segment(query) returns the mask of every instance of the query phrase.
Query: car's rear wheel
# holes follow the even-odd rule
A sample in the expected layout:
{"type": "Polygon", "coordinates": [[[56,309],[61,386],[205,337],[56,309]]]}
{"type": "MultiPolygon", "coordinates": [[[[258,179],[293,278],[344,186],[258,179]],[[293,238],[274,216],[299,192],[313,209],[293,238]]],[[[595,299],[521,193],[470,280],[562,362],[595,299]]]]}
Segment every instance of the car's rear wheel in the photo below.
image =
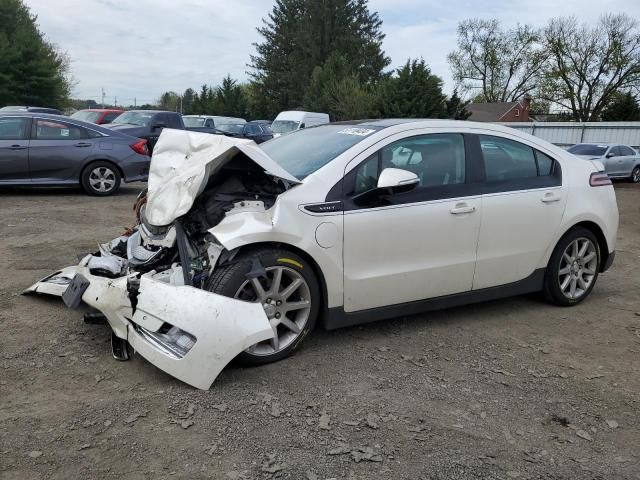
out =
{"type": "Polygon", "coordinates": [[[274,333],[274,338],[252,346],[238,356],[237,360],[246,365],[258,365],[277,361],[291,354],[314,327],[318,315],[320,300],[320,292],[317,279],[311,267],[304,259],[286,250],[263,249],[255,251],[236,261],[217,270],[208,282],[207,289],[212,292],[246,301],[261,303],[274,333]]]}
{"type": "Polygon", "coordinates": [[[640,183],[640,166],[636,166],[633,170],[631,176],[630,175],[630,180],[634,183],[640,183]]]}
{"type": "Polygon", "coordinates": [[[571,230],[559,241],[550,259],[545,276],[544,292],[547,299],[552,303],[563,306],[571,306],[579,303],[587,297],[593,288],[597,279],[600,265],[601,254],[597,239],[593,233],[587,229],[580,227],[571,230]]]}
{"type": "Polygon", "coordinates": [[[104,161],[98,161],[90,164],[83,170],[81,177],[81,184],[83,188],[88,194],[98,196],[107,196],[116,193],[120,187],[121,181],[121,177],[117,168],[112,163],[104,161]]]}

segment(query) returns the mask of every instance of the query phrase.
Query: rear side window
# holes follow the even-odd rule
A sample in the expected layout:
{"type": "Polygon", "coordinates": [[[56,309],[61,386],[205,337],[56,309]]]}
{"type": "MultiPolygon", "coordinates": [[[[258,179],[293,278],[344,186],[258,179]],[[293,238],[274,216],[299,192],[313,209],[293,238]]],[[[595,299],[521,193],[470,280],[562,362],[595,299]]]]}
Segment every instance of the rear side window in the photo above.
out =
{"type": "Polygon", "coordinates": [[[486,179],[487,182],[495,182],[530,179],[542,176],[549,176],[553,174],[555,162],[551,157],[528,146],[512,140],[500,137],[480,135],[479,140],[484,159],[486,179]]]}
{"type": "Polygon", "coordinates": [[[35,128],[31,135],[37,140],[74,140],[86,138],[85,132],[82,128],[61,122],[45,119],[35,119],[35,128]]]}
{"type": "Polygon", "coordinates": [[[26,139],[28,134],[28,128],[29,118],[25,117],[0,117],[0,140],[17,140],[26,139]]]}
{"type": "Polygon", "coordinates": [[[621,155],[624,156],[634,156],[635,154],[635,153],[630,147],[624,146],[620,146],[621,155]]]}

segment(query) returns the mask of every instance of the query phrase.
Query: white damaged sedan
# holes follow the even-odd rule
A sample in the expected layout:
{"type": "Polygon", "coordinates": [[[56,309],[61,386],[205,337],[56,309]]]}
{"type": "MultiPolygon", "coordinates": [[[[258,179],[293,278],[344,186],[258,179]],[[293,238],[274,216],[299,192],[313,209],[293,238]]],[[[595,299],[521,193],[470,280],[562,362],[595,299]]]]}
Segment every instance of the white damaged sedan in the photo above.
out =
{"type": "Polygon", "coordinates": [[[136,227],[128,234],[101,245],[99,251],[33,285],[26,292],[60,295],[70,308],[84,303],[100,312],[111,326],[114,357],[128,359],[127,344],[157,367],[192,386],[206,390],[232,359],[255,365],[282,359],[296,349],[318,322],[330,329],[445,307],[540,291],[555,305],[575,305],[589,296],[599,274],[608,269],[614,260],[618,215],[615,193],[601,163],[581,160],[543,140],[496,125],[441,120],[379,120],[332,124],[306,129],[256,146],[252,141],[165,129],[154,150],[147,193],[138,198],[136,227]]]}

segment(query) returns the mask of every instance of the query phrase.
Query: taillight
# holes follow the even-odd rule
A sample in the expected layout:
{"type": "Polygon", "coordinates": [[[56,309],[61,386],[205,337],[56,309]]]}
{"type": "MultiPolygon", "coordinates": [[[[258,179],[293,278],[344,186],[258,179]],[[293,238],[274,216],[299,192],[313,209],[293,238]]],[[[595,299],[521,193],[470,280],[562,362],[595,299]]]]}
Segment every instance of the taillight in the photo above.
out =
{"type": "Polygon", "coordinates": [[[612,181],[606,172],[593,172],[590,177],[590,186],[594,187],[599,186],[611,185],[612,181]]]}
{"type": "Polygon", "coordinates": [[[147,140],[143,139],[139,139],[136,143],[130,145],[131,149],[137,153],[143,155],[148,156],[150,155],[149,150],[147,144],[147,140]]]}

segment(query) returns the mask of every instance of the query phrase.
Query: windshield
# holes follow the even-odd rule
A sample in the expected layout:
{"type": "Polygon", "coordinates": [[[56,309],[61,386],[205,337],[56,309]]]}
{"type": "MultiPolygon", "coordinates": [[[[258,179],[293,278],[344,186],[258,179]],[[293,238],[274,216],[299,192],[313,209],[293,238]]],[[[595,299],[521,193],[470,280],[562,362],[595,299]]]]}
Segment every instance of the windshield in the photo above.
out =
{"type": "Polygon", "coordinates": [[[216,125],[216,129],[227,133],[238,134],[242,133],[242,132],[244,125],[243,123],[217,123],[216,125]]]}
{"type": "Polygon", "coordinates": [[[297,130],[299,125],[299,121],[285,120],[277,120],[272,123],[271,128],[272,132],[282,134],[291,132],[297,130]]]}
{"type": "Polygon", "coordinates": [[[186,116],[182,118],[185,125],[185,127],[189,128],[204,127],[204,125],[205,119],[200,117],[190,117],[186,116]]]}
{"type": "Polygon", "coordinates": [[[130,111],[131,112],[126,112],[120,115],[115,119],[113,120],[112,124],[128,124],[140,126],[148,126],[153,116],[153,113],[130,111]]]}
{"type": "Polygon", "coordinates": [[[96,123],[99,118],[100,118],[101,112],[81,110],[72,114],[70,118],[71,118],[92,123],[96,123]]]}
{"type": "Polygon", "coordinates": [[[317,127],[303,129],[289,135],[282,136],[261,144],[261,148],[277,163],[295,177],[301,180],[327,164],[351,147],[380,129],[368,126],[364,128],[346,125],[324,125],[317,127]]]}
{"type": "Polygon", "coordinates": [[[575,145],[568,149],[569,152],[575,155],[581,155],[599,157],[603,156],[607,150],[608,146],[606,145],[580,144],[575,145]]]}

